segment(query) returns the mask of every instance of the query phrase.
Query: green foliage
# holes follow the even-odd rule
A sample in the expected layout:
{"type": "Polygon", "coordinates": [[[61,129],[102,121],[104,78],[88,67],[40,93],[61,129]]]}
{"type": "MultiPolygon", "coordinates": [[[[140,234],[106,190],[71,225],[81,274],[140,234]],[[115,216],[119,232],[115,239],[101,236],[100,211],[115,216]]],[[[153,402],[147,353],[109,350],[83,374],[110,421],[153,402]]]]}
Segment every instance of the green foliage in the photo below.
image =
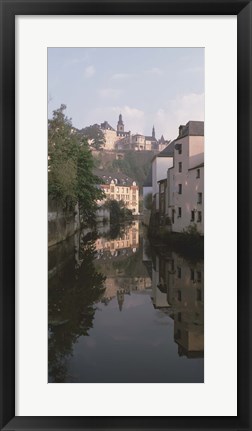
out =
{"type": "Polygon", "coordinates": [[[186,236],[191,237],[200,238],[201,236],[197,229],[197,225],[195,223],[191,225],[190,225],[186,228],[183,230],[183,232],[186,236]]]}
{"type": "Polygon", "coordinates": [[[132,213],[132,211],[127,208],[122,200],[118,202],[119,201],[113,200],[108,200],[105,205],[109,210],[110,212],[110,221],[111,225],[116,225],[126,220],[130,220],[133,218],[132,213]]]}
{"type": "Polygon", "coordinates": [[[148,234],[149,239],[152,245],[157,246],[164,246],[171,250],[173,250],[190,260],[199,259],[203,259],[204,255],[204,238],[197,230],[197,225],[190,225],[180,233],[167,231],[166,227],[164,226],[149,227],[148,234]]]}
{"type": "Polygon", "coordinates": [[[72,126],[71,120],[66,117],[64,113],[66,106],[61,104],[61,107],[53,112],[53,118],[48,121],[48,154],[49,158],[48,165],[48,191],[51,198],[56,200],[69,209],[73,209],[76,203],[79,202],[80,213],[84,222],[93,218],[96,207],[96,201],[103,197],[103,192],[96,186],[102,181],[92,173],[94,165],[94,161],[86,138],[81,140],[79,136],[75,131],[72,126]]]}
{"type": "Polygon", "coordinates": [[[98,124],[94,124],[84,128],[79,131],[80,136],[92,141],[90,145],[97,150],[99,150],[103,148],[105,144],[105,140],[103,131],[100,128],[98,124]]]}
{"type": "Polygon", "coordinates": [[[152,208],[152,193],[149,193],[145,196],[144,201],[144,205],[146,209],[151,210],[152,208]]]}
{"type": "Polygon", "coordinates": [[[125,155],[124,159],[114,160],[112,163],[112,169],[116,172],[120,172],[128,176],[136,181],[139,185],[143,184],[148,174],[150,168],[151,160],[152,156],[153,158],[153,153],[149,151],[145,152],[127,151],[125,155]]]}

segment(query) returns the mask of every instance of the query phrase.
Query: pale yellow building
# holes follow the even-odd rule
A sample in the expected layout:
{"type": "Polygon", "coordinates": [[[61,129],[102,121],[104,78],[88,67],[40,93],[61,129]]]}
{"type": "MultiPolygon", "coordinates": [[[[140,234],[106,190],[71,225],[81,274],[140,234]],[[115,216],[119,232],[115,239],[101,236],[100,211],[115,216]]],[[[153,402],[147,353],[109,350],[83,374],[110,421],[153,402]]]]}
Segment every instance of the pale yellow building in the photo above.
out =
{"type": "Polygon", "coordinates": [[[124,131],[124,124],[122,119],[122,115],[120,113],[119,118],[117,125],[117,130],[116,130],[106,121],[102,122],[100,127],[104,135],[105,141],[104,149],[107,150],[113,150],[117,147],[119,142],[124,139],[130,136],[130,132],[128,132],[124,131]]]}
{"type": "Polygon", "coordinates": [[[113,178],[109,184],[103,184],[99,187],[104,191],[106,196],[105,200],[110,199],[110,200],[123,201],[126,207],[134,213],[132,214],[139,215],[139,188],[136,184],[136,182],[120,184],[116,182],[116,178],[114,181],[113,178]]]}
{"type": "Polygon", "coordinates": [[[117,124],[117,128],[115,129],[106,121],[101,123],[100,127],[104,135],[105,140],[104,149],[108,151],[119,150],[147,151],[153,151],[158,152],[163,150],[170,142],[164,139],[163,134],[158,141],[155,136],[155,129],[153,125],[151,136],[146,136],[140,133],[132,134],[131,131],[124,131],[124,123],[122,118],[122,114],[120,114],[117,124]]]}
{"type": "Polygon", "coordinates": [[[101,252],[109,251],[112,256],[115,255],[118,250],[127,249],[131,248],[134,252],[139,246],[139,224],[137,223],[129,229],[125,230],[125,231],[120,237],[113,240],[109,240],[105,237],[101,237],[97,239],[95,245],[96,245],[96,249],[98,252],[103,251],[101,252]]]}

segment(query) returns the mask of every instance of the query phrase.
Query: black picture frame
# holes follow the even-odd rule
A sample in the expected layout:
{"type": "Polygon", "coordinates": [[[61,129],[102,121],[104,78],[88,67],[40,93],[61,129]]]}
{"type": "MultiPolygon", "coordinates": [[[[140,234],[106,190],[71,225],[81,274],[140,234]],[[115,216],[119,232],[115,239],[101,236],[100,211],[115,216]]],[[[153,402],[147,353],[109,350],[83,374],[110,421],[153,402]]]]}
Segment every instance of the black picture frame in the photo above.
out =
{"type": "Polygon", "coordinates": [[[250,267],[251,237],[250,219],[251,215],[251,117],[252,87],[251,83],[252,69],[252,6],[251,1],[235,0],[217,0],[207,1],[201,0],[125,1],[86,1],[82,0],[76,1],[39,0],[27,1],[0,0],[1,55],[0,59],[1,71],[0,107],[1,123],[1,150],[0,233],[0,247],[1,251],[0,270],[1,281],[0,290],[1,341],[0,356],[0,430],[49,430],[130,429],[169,429],[186,430],[190,429],[219,430],[252,430],[251,387],[251,317],[252,313],[251,302],[251,271],[250,267]],[[182,417],[30,417],[15,417],[15,15],[103,15],[237,15],[238,33],[238,203],[238,355],[238,414],[234,417],[200,417],[182,417]]]}

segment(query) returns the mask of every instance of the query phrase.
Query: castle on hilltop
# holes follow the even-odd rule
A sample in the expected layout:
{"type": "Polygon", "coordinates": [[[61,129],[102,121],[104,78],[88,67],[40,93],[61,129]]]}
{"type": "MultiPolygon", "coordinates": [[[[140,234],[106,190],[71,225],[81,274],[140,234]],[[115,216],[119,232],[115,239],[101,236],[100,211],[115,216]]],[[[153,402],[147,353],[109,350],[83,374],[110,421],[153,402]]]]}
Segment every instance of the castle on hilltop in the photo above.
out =
{"type": "Polygon", "coordinates": [[[151,136],[146,136],[138,133],[136,134],[132,134],[131,131],[125,131],[122,116],[120,113],[116,131],[107,121],[101,123],[100,127],[104,134],[105,141],[104,150],[117,150],[121,151],[125,150],[144,151],[161,151],[171,142],[164,139],[163,134],[158,141],[155,136],[155,129],[153,125],[151,136]]]}

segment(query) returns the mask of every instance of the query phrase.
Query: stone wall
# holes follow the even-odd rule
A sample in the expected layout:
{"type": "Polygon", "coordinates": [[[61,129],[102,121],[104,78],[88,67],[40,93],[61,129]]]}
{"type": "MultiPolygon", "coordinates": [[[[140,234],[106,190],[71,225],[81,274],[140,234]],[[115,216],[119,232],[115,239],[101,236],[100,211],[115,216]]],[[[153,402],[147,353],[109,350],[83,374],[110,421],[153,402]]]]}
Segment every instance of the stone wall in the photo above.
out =
{"type": "Polygon", "coordinates": [[[49,247],[58,243],[73,235],[77,231],[80,229],[79,214],[78,208],[76,205],[75,211],[66,211],[56,202],[50,199],[48,201],[48,245],[49,247]]]}

